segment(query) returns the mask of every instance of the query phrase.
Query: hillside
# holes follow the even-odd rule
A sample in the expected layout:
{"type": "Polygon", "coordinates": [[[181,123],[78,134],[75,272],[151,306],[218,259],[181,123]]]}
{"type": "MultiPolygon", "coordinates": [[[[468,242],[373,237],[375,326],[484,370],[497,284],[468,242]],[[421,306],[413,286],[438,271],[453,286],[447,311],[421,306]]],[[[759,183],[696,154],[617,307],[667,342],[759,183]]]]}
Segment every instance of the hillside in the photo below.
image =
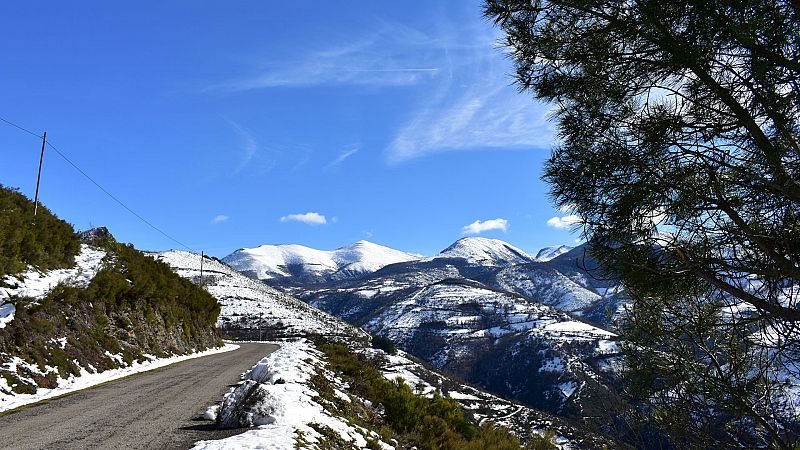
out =
{"type": "Polygon", "coordinates": [[[5,209],[0,233],[4,236],[24,236],[23,245],[11,245],[12,252],[2,254],[11,263],[4,266],[11,271],[0,277],[0,398],[2,402],[17,395],[32,395],[40,388],[54,389],[69,379],[171,355],[181,355],[221,345],[220,333],[214,326],[220,305],[211,295],[173,273],[167,265],[152,260],[131,246],[118,243],[110,236],[82,244],[72,227],[40,207],[35,224],[32,219],[32,203],[19,193],[0,187],[0,202],[7,206],[12,199],[16,209],[5,209]]]}
{"type": "MultiPolygon", "coordinates": [[[[375,420],[374,408],[350,391],[354,384],[343,382],[348,376],[343,368],[331,364],[330,345],[347,344],[347,353],[371,367],[376,367],[388,379],[402,378],[418,393],[429,398],[436,392],[457,401],[472,423],[491,421],[515,431],[528,441],[550,431],[565,448],[601,448],[607,441],[564,420],[521,404],[502,399],[428,368],[403,351],[393,356],[371,348],[369,335],[360,329],[260,282],[253,280],[212,258],[205,258],[202,281],[200,275],[200,256],[186,252],[174,250],[150,254],[153,258],[166,262],[179,274],[195,283],[200,283],[222,303],[218,326],[228,334],[247,339],[272,339],[305,353],[279,352],[253,371],[239,390],[247,389],[267,395],[259,406],[223,403],[224,420],[243,421],[266,426],[229,440],[200,443],[197,448],[223,448],[227,445],[255,445],[266,440],[271,442],[287,430],[297,429],[320,438],[319,430],[308,426],[313,420],[339,424],[338,430],[353,440],[357,434],[366,439],[370,434],[341,422],[343,418],[353,413],[356,403],[369,412],[375,420]],[[322,374],[340,393],[320,399],[296,394],[307,391],[314,373],[322,374]],[[286,375],[289,363],[299,365],[286,375]],[[302,412],[292,405],[297,402],[303,406],[302,412]],[[297,338],[307,338],[297,345],[297,338]],[[341,400],[345,392],[349,400],[341,400]],[[333,403],[326,405],[324,398],[333,403]]],[[[250,398],[249,390],[234,395],[250,398]]],[[[315,383],[321,383],[320,377],[313,377],[315,383]]]]}
{"type": "Polygon", "coordinates": [[[518,248],[497,239],[463,238],[433,257],[388,265],[374,272],[349,279],[316,282],[270,279],[266,281],[321,309],[375,334],[391,338],[402,349],[445,371],[507,398],[513,398],[535,407],[568,417],[596,416],[603,410],[602,403],[616,398],[618,380],[615,371],[620,353],[610,328],[612,316],[624,306],[624,297],[611,282],[596,279],[591,271],[592,263],[585,255],[585,247],[551,249],[549,261],[538,261],[518,248]]]}

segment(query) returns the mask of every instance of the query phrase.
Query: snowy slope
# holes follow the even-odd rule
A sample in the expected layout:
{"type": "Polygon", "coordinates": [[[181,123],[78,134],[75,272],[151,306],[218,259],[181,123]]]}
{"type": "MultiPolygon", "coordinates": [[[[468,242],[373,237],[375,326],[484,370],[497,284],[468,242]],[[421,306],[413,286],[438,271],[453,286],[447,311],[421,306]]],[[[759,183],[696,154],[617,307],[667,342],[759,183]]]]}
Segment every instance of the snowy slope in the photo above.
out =
{"type": "MultiPolygon", "coordinates": [[[[305,335],[313,333],[350,336],[367,336],[364,332],[355,328],[292,297],[276,290],[258,281],[248,278],[230,267],[213,259],[205,258],[203,265],[204,274],[202,284],[222,305],[218,326],[223,329],[246,329],[251,328],[273,332],[279,332],[283,335],[305,335]]],[[[199,255],[184,251],[173,250],[149,255],[168,264],[180,275],[196,283],[200,283],[200,259],[199,255]]]]}
{"type": "Polygon", "coordinates": [[[41,272],[32,267],[20,274],[6,275],[0,284],[0,328],[4,328],[13,318],[15,313],[15,306],[8,301],[13,297],[22,297],[40,299],[44,297],[58,284],[66,284],[76,287],[86,287],[102,267],[107,252],[81,243],[80,253],[75,258],[75,266],[68,269],[57,269],[46,272],[41,272]]]}
{"type": "MultiPolygon", "coordinates": [[[[252,379],[261,378],[262,389],[270,393],[270,406],[259,410],[269,414],[263,425],[236,438],[220,441],[202,441],[196,448],[227,448],[232,445],[248,448],[264,448],[264,444],[275,445],[267,448],[289,448],[297,429],[313,436],[307,425],[312,422],[324,423],[349,441],[363,444],[362,438],[376,437],[352,426],[335,414],[322,410],[314,395],[308,395],[308,371],[319,370],[319,354],[307,344],[295,344],[281,340],[282,349],[259,363],[267,377],[257,377],[255,373],[248,375],[252,379]]],[[[365,332],[253,279],[246,277],[223,263],[207,258],[204,262],[203,286],[222,303],[219,325],[224,328],[232,323],[245,327],[258,327],[280,324],[283,328],[279,337],[318,333],[342,340],[364,352],[382,352],[367,348],[368,336],[365,332]]],[[[382,371],[387,378],[403,377],[418,391],[431,395],[435,389],[457,400],[480,420],[488,420],[508,427],[523,435],[542,432],[547,429],[555,430],[563,448],[583,448],[580,442],[591,437],[555,417],[520,404],[514,403],[452,380],[427,368],[402,353],[395,356],[387,356],[382,371]]],[[[556,320],[545,319],[534,333],[545,334],[553,332],[552,327],[558,323],[567,330],[556,330],[561,337],[577,333],[576,337],[593,336],[594,330],[573,328],[569,320],[558,321],[559,314],[550,308],[531,304],[530,309],[512,314],[509,323],[494,330],[499,335],[507,332],[532,331],[520,324],[526,320],[525,314],[535,314],[540,310],[544,312],[538,319],[551,314],[556,320]]],[[[196,283],[200,283],[200,257],[195,254],[174,250],[150,255],[169,264],[180,275],[196,283]]],[[[387,284],[381,293],[393,293],[393,285],[387,284]]],[[[336,382],[336,374],[324,373],[327,379],[336,382]]],[[[338,390],[345,396],[348,388],[342,384],[338,390]]],[[[599,330],[598,338],[608,337],[609,333],[599,330]]],[[[485,295],[492,296],[494,292],[486,289],[485,295]]],[[[446,269],[440,275],[453,273],[446,269]]]]}
{"type": "Polygon", "coordinates": [[[557,246],[552,246],[543,248],[538,251],[534,259],[539,262],[545,262],[553,259],[573,249],[574,248],[564,245],[559,245],[557,246]]]}
{"type": "Polygon", "coordinates": [[[493,266],[500,266],[525,263],[533,261],[532,257],[521,250],[501,240],[476,237],[468,237],[460,239],[431,259],[440,258],[461,258],[474,265],[493,266]]]}
{"type": "Polygon", "coordinates": [[[342,279],[373,272],[387,265],[396,263],[417,260],[418,256],[414,255],[362,240],[350,245],[331,251],[318,250],[300,245],[264,245],[254,248],[241,248],[222,260],[230,266],[257,279],[267,279],[291,277],[319,281],[330,279],[342,279]]]}
{"type": "MultiPolygon", "coordinates": [[[[327,358],[311,341],[301,340],[279,341],[281,348],[263,359],[243,376],[243,381],[225,396],[221,404],[210,407],[208,415],[232,426],[249,425],[257,427],[225,439],[198,442],[193,449],[202,450],[234,448],[276,449],[314,448],[395,449],[396,442],[358,424],[353,415],[382,414],[375,405],[357,395],[350,384],[327,365],[327,358]],[[327,381],[333,398],[325,398],[314,383],[314,375],[327,381]],[[339,444],[333,448],[329,438],[331,434],[339,444]],[[328,429],[328,437],[319,432],[322,428],[328,429]]],[[[387,380],[402,378],[417,393],[429,397],[435,392],[455,400],[479,423],[490,421],[511,430],[523,439],[549,431],[554,433],[555,442],[560,449],[605,448],[609,442],[599,436],[581,431],[558,418],[459,383],[426,368],[402,352],[390,356],[379,350],[350,345],[351,350],[374,362],[387,380]]]]}

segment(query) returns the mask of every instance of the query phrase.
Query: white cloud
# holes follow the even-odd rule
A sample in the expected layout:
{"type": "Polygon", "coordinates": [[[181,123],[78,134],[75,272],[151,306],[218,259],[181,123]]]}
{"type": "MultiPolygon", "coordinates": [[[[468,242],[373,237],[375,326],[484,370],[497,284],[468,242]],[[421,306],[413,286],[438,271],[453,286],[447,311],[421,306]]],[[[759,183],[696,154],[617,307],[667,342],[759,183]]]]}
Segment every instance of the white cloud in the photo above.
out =
{"type": "Polygon", "coordinates": [[[321,49],[303,52],[295,57],[272,56],[270,60],[285,61],[281,66],[262,67],[255,75],[236,78],[206,88],[205,91],[220,91],[237,92],[276,87],[300,87],[326,85],[350,85],[399,86],[410,85],[437,75],[440,69],[434,65],[437,61],[429,49],[432,38],[417,30],[400,25],[384,23],[379,29],[365,33],[359,38],[344,43],[331,45],[328,41],[321,49]]]}
{"type": "Polygon", "coordinates": [[[294,221],[304,223],[311,225],[322,225],[327,223],[326,217],[316,212],[306,212],[308,213],[296,214],[291,214],[281,217],[280,220],[282,222],[287,222],[294,221]]]}
{"type": "Polygon", "coordinates": [[[454,98],[449,95],[442,100],[434,101],[422,110],[398,132],[387,150],[388,163],[399,163],[433,153],[458,150],[483,149],[549,148],[553,143],[553,129],[546,119],[547,111],[544,107],[533,102],[529,97],[519,94],[510,86],[488,83],[490,86],[474,86],[454,98]]]}
{"type": "Polygon", "coordinates": [[[485,231],[494,230],[499,230],[506,232],[508,228],[509,224],[506,219],[498,218],[484,221],[478,220],[466,226],[464,226],[462,230],[463,234],[479,234],[485,231]]]}
{"type": "Polygon", "coordinates": [[[339,165],[347,159],[359,151],[359,148],[355,147],[355,148],[348,149],[341,152],[332,162],[328,164],[328,168],[339,165]]]}
{"type": "Polygon", "coordinates": [[[568,229],[580,223],[581,219],[578,215],[570,214],[572,215],[560,216],[556,216],[551,218],[547,220],[547,225],[553,227],[557,229],[568,229]]]}
{"type": "Polygon", "coordinates": [[[228,120],[229,124],[233,127],[240,139],[241,157],[237,165],[234,170],[234,174],[237,174],[249,165],[258,152],[259,146],[254,136],[246,129],[235,122],[228,120]]]}
{"type": "Polygon", "coordinates": [[[567,204],[558,208],[559,211],[565,213],[573,213],[577,209],[576,205],[572,204],[567,204]]]}
{"type": "Polygon", "coordinates": [[[445,40],[463,44],[446,52],[449,65],[448,77],[440,77],[435,80],[436,86],[422,101],[417,110],[397,132],[386,150],[386,159],[392,165],[438,152],[466,150],[551,148],[555,139],[554,128],[547,118],[551,108],[545,104],[534,101],[531,96],[520,92],[512,85],[508,74],[514,70],[510,62],[493,44],[500,37],[497,30],[493,30],[483,22],[472,26],[468,32],[458,32],[447,34],[445,40]],[[465,35],[470,37],[465,43],[465,35]]]}
{"type": "Polygon", "coordinates": [[[220,214],[215,216],[211,219],[211,223],[214,224],[220,223],[229,220],[229,216],[220,214]]]}

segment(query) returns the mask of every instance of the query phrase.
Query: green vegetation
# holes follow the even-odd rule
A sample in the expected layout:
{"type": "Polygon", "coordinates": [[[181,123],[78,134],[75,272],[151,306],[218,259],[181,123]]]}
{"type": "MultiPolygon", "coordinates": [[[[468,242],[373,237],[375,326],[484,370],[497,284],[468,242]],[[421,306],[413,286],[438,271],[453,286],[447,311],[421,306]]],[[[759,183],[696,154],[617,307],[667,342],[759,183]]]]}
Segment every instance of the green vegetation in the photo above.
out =
{"type": "Polygon", "coordinates": [[[372,348],[378,349],[382,350],[388,354],[393,355],[397,353],[397,350],[394,342],[389,338],[383,336],[375,335],[372,338],[372,348]]]}
{"type": "MultiPolygon", "coordinates": [[[[101,371],[144,359],[144,353],[160,356],[183,354],[221,344],[220,333],[214,326],[221,307],[212,295],[174,273],[168,265],[147,256],[128,245],[119,244],[109,235],[92,242],[107,251],[103,267],[85,288],[62,285],[55,286],[44,298],[36,300],[22,297],[11,297],[16,309],[15,318],[0,330],[0,365],[13,357],[18,357],[31,364],[32,368],[18,367],[16,372],[0,371],[14,392],[32,392],[38,387],[55,388],[57,376],[46,367],[54,367],[61,378],[80,374],[80,366],[101,371]]],[[[0,236],[6,237],[0,255],[6,270],[18,271],[20,264],[34,264],[41,269],[71,265],[79,244],[72,227],[40,207],[36,226],[30,225],[25,218],[28,210],[32,211],[32,203],[19,193],[2,187],[0,191],[0,203],[4,208],[13,203],[16,209],[5,209],[0,217],[0,236]],[[20,236],[37,244],[13,244],[20,236]]]]}
{"type": "Polygon", "coordinates": [[[42,205],[38,208],[36,220],[33,215],[34,204],[25,196],[13,189],[0,185],[0,280],[4,275],[23,271],[29,264],[41,270],[69,267],[74,263],[74,258],[80,248],[79,240],[72,226],[58,218],[42,205]]]}
{"type": "MultiPolygon", "coordinates": [[[[382,414],[360,406],[355,402],[343,402],[335,396],[328,380],[320,373],[311,380],[321,396],[338,407],[337,414],[342,415],[358,425],[376,431],[386,443],[396,439],[399,448],[411,448],[415,446],[421,450],[486,450],[556,449],[549,437],[534,438],[524,447],[518,438],[504,429],[488,423],[478,427],[467,417],[455,400],[443,397],[437,393],[431,398],[414,393],[410,387],[401,380],[390,381],[384,378],[378,368],[377,362],[351,352],[347,346],[318,339],[316,345],[327,357],[329,369],[345,380],[350,386],[351,392],[382,409],[382,414]]],[[[373,443],[374,448],[378,448],[377,443],[373,443]]]]}

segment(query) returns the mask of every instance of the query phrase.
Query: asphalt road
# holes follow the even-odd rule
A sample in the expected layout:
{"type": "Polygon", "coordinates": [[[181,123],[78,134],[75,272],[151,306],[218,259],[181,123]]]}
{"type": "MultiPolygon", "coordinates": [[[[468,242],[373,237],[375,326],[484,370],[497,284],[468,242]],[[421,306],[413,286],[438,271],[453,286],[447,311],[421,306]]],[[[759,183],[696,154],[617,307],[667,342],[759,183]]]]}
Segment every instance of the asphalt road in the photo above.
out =
{"type": "Polygon", "coordinates": [[[240,380],[240,375],[278,347],[270,344],[241,344],[238,350],[192,359],[31,406],[0,417],[0,448],[26,449],[99,448],[105,449],[136,448],[159,449],[184,449],[192,447],[197,440],[219,439],[240,433],[245,430],[217,430],[213,422],[201,418],[208,406],[220,401],[229,388],[240,380]]]}

